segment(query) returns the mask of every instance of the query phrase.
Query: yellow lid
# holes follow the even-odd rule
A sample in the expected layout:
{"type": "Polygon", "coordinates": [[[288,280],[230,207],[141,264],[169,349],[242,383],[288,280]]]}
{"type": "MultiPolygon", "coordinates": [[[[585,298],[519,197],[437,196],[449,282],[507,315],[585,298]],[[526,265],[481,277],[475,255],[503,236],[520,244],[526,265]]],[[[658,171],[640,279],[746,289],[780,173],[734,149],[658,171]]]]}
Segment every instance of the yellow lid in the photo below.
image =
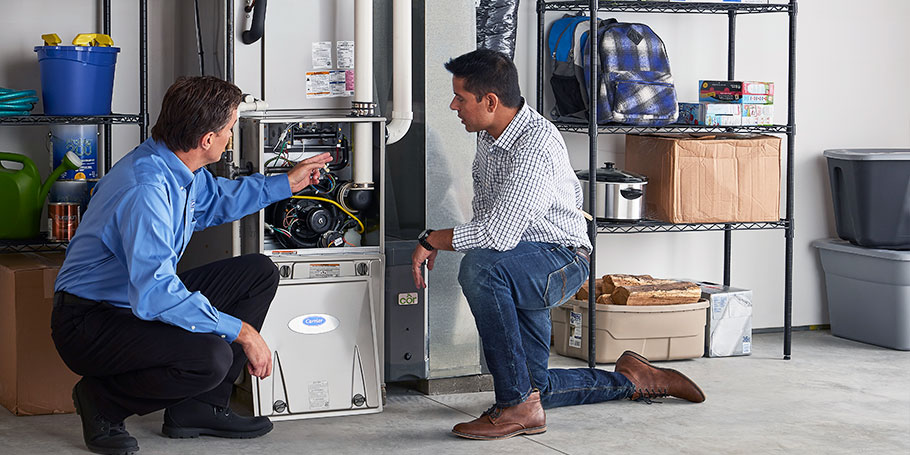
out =
{"type": "Polygon", "coordinates": [[[44,34],[40,36],[44,41],[44,46],[55,46],[60,44],[61,40],[57,34],[53,33],[49,34],[44,34]]]}
{"type": "Polygon", "coordinates": [[[113,42],[109,35],[94,33],[80,33],[73,39],[72,44],[78,46],[97,46],[108,47],[113,45],[113,42]]]}

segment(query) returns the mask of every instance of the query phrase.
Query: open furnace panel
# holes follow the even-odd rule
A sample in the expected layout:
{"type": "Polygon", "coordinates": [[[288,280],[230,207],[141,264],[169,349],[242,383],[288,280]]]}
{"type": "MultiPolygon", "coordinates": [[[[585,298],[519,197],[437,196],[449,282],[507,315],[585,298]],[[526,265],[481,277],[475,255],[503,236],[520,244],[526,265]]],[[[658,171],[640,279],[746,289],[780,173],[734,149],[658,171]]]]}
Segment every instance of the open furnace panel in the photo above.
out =
{"type": "Polygon", "coordinates": [[[295,115],[295,112],[245,114],[245,115],[240,118],[241,148],[241,166],[249,171],[272,175],[286,172],[297,162],[324,152],[332,153],[333,158],[320,183],[306,188],[289,199],[272,204],[258,214],[244,218],[241,224],[241,249],[243,253],[292,254],[324,253],[337,248],[356,248],[362,251],[381,251],[383,206],[380,193],[382,187],[384,138],[378,134],[384,130],[384,118],[338,117],[310,115],[295,115]],[[362,122],[371,124],[374,138],[371,153],[357,154],[360,159],[372,159],[373,179],[372,189],[359,189],[353,180],[353,166],[355,159],[352,137],[352,124],[362,122]]]}

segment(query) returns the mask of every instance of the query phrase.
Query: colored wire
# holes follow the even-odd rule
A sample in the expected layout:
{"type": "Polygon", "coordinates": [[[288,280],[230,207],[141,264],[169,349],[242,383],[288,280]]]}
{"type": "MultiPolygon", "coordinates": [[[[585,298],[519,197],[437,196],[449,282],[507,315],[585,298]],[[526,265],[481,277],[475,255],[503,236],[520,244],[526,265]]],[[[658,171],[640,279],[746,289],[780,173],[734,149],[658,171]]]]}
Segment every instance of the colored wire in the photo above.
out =
{"type": "Polygon", "coordinates": [[[362,234],[365,230],[363,223],[354,215],[339,204],[335,201],[326,198],[311,196],[292,196],[292,198],[297,199],[303,199],[316,200],[330,203],[334,205],[340,209],[345,213],[356,221],[360,227],[360,230],[357,232],[362,234]]]}

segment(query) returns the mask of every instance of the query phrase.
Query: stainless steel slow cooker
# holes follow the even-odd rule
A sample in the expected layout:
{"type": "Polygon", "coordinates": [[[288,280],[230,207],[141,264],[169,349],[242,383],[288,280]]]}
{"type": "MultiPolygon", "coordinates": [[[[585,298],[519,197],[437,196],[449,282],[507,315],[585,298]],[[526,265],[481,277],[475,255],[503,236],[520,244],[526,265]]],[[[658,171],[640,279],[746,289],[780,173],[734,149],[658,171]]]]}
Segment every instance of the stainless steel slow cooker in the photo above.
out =
{"type": "Polygon", "coordinates": [[[623,171],[616,169],[614,163],[608,161],[604,167],[596,169],[596,192],[599,203],[595,211],[590,210],[589,193],[589,170],[575,171],[581,185],[584,197],[584,209],[599,219],[611,221],[638,221],[644,216],[644,207],[645,187],[647,183],[647,177],[641,175],[623,171]]]}

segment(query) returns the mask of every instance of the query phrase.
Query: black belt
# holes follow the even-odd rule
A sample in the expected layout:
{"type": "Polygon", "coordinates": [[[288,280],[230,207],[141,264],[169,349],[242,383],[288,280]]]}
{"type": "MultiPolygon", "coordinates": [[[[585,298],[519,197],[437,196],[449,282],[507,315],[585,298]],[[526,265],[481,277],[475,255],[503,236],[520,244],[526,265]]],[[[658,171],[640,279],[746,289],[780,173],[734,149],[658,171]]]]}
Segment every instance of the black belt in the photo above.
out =
{"type": "Polygon", "coordinates": [[[590,263],[590,250],[583,246],[569,246],[568,249],[579,256],[583,258],[590,263]]]}
{"type": "Polygon", "coordinates": [[[87,306],[96,305],[100,303],[97,301],[82,298],[64,291],[57,291],[54,296],[54,306],[69,305],[83,305],[87,306]]]}

